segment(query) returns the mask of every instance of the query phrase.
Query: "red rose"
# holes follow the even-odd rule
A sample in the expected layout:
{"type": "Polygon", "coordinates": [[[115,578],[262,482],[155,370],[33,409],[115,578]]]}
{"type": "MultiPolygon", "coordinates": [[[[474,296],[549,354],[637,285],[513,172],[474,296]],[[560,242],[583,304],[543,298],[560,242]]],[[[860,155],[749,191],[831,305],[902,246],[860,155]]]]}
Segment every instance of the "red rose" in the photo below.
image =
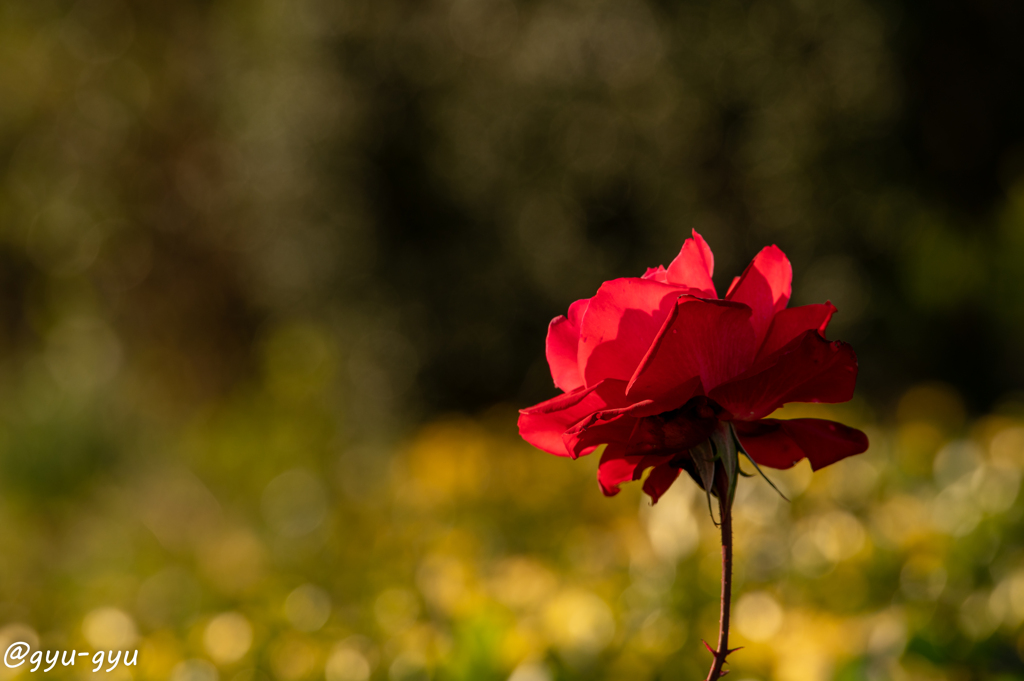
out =
{"type": "Polygon", "coordinates": [[[684,469],[694,470],[689,450],[709,439],[721,423],[730,425],[743,449],[759,465],[787,469],[805,456],[815,470],[867,449],[867,437],[860,431],[831,421],[816,419],[775,420],[764,417],[789,402],[845,402],[853,396],[857,373],[856,355],[847,343],[825,340],[825,329],[836,308],[829,303],[789,308],[792,272],[788,259],[776,245],[764,248],[720,300],[712,283],[713,254],[696,230],[668,268],[649,269],[641,278],[623,278],[605,282],[594,297],[574,302],[566,315],[553,319],[549,327],[545,351],[555,385],[565,393],[520,412],[519,427],[523,439],[552,454],[577,458],[606,443],[597,476],[605,495],[617,494],[620,483],[639,479],[645,470],[653,468],[642,489],[656,502],[684,469]]]}

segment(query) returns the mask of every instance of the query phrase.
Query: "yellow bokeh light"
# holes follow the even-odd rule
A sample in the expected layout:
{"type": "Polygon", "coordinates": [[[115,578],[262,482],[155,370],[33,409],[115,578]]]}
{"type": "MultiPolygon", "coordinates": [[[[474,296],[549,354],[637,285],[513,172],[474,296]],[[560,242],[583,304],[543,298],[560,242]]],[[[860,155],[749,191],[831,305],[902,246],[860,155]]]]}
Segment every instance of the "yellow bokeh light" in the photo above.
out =
{"type": "Polygon", "coordinates": [[[118,608],[106,607],[94,610],[87,614],[83,621],[82,628],[83,634],[90,645],[97,649],[123,649],[133,644],[138,639],[135,624],[131,617],[118,608]]]}
{"type": "Polygon", "coordinates": [[[325,668],[325,675],[326,681],[368,681],[372,670],[369,662],[363,653],[358,649],[344,644],[340,644],[333,649],[328,658],[325,668]]]}
{"type": "Polygon", "coordinates": [[[234,663],[243,657],[248,651],[252,643],[253,637],[252,626],[244,616],[236,612],[227,612],[214,617],[207,625],[203,635],[203,641],[206,651],[215,662],[222,665],[234,663]]]}
{"type": "Polygon", "coordinates": [[[784,613],[776,599],[766,592],[751,592],[742,595],[735,605],[735,621],[737,629],[745,638],[755,642],[763,642],[772,638],[779,630],[782,625],[784,613]]]}
{"type": "Polygon", "coordinates": [[[311,584],[307,584],[299,587],[290,592],[285,601],[284,608],[285,615],[292,626],[301,631],[310,632],[319,630],[327,621],[331,613],[331,600],[329,594],[321,588],[311,584]]]}
{"type": "Polygon", "coordinates": [[[616,626],[611,611],[606,603],[598,596],[585,590],[572,588],[562,591],[553,598],[544,611],[544,625],[549,639],[561,651],[571,656],[581,655],[586,656],[594,655],[605,647],[611,640],[615,633],[616,626]]]}

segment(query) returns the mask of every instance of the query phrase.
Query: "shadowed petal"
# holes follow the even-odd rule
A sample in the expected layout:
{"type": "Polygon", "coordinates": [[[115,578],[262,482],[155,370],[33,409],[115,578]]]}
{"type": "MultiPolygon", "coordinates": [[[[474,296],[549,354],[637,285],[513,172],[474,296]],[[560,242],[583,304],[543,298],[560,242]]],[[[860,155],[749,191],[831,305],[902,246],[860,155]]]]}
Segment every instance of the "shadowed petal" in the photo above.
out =
{"type": "Polygon", "coordinates": [[[576,300],[569,308],[568,314],[554,318],[549,325],[546,343],[546,356],[554,383],[557,387],[565,392],[570,392],[584,385],[578,363],[578,349],[580,329],[580,323],[589,303],[589,299],[576,300]]]}
{"type": "Polygon", "coordinates": [[[747,304],[753,312],[751,320],[758,344],[762,341],[775,314],[786,308],[791,295],[792,268],[784,253],[775,245],[762,249],[738,279],[734,281],[725,299],[747,304]]]}
{"type": "MultiPolygon", "coordinates": [[[[544,451],[560,456],[574,456],[566,448],[563,442],[563,434],[578,421],[597,411],[616,408],[625,404],[624,391],[625,381],[607,380],[589,388],[581,388],[571,393],[564,394],[520,411],[520,416],[518,420],[519,431],[524,440],[544,451]]],[[[576,454],[579,455],[590,453],[595,447],[590,447],[576,454]]]]}
{"type": "Polygon", "coordinates": [[[761,360],[782,348],[808,330],[816,330],[824,338],[827,326],[837,309],[829,302],[824,304],[807,305],[784,309],[775,315],[764,341],[757,354],[755,365],[761,360]]]}
{"type": "Polygon", "coordinates": [[[703,297],[718,298],[712,279],[714,267],[714,257],[709,247],[700,234],[693,230],[692,237],[685,240],[680,252],[667,269],[667,279],[669,283],[685,286],[697,290],[703,297]]]}
{"type": "Polygon", "coordinates": [[[845,402],[852,398],[857,376],[857,359],[851,347],[841,341],[830,342],[821,337],[816,329],[806,332],[757,366],[709,392],[709,396],[735,418],[750,421],[760,419],[789,402],[821,402],[832,403],[845,402]]]}
{"type": "Polygon", "coordinates": [[[671,463],[667,462],[655,466],[643,484],[643,491],[651,497],[652,504],[657,503],[659,499],[669,488],[678,477],[681,469],[671,463]]]}
{"type": "Polygon", "coordinates": [[[670,460],[671,456],[636,455],[628,453],[627,449],[620,445],[609,445],[602,454],[597,473],[597,478],[603,492],[607,496],[614,496],[620,491],[619,487],[622,483],[639,480],[646,469],[670,460]]]}
{"type": "Polygon", "coordinates": [[[622,409],[597,412],[586,417],[565,431],[562,437],[565,450],[574,458],[587,451],[592,451],[597,445],[614,443],[634,454],[645,453],[640,449],[633,450],[632,440],[644,419],[624,413],[622,409]]]}
{"type": "Polygon", "coordinates": [[[869,445],[867,437],[863,432],[836,422],[818,419],[798,419],[786,420],[765,419],[751,422],[736,421],[733,425],[745,450],[758,464],[780,469],[788,468],[806,457],[815,471],[842,459],[866,451],[869,445]]]}
{"type": "Polygon", "coordinates": [[[566,450],[572,455],[578,455],[591,450],[597,445],[607,443],[622,447],[629,455],[654,454],[676,454],[683,452],[710,436],[718,422],[716,412],[703,397],[699,397],[682,408],[666,412],[653,401],[645,401],[629,407],[599,411],[582,419],[564,433],[563,440],[566,450]]]}
{"type": "Polygon", "coordinates": [[[593,385],[601,380],[610,378],[628,381],[646,352],[672,307],[675,299],[686,290],[650,279],[624,278],[605,282],[591,300],[582,321],[578,354],[579,363],[586,386],[593,385]]]}
{"type": "Polygon", "coordinates": [[[751,310],[745,305],[728,301],[699,299],[687,296],[679,298],[632,378],[626,393],[633,399],[673,394],[681,390],[693,390],[692,380],[698,377],[705,392],[746,370],[750,365],[756,348],[750,322],[751,310]]]}

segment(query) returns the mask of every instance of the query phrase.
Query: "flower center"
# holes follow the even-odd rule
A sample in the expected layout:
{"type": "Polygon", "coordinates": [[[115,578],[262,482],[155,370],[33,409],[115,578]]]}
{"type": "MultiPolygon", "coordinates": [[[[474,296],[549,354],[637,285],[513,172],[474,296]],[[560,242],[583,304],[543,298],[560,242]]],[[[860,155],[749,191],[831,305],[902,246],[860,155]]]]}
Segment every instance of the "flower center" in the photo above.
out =
{"type": "Polygon", "coordinates": [[[704,396],[699,396],[691,399],[680,408],[651,417],[653,429],[657,431],[664,450],[668,452],[678,452],[678,456],[672,461],[673,465],[683,466],[675,462],[680,459],[689,459],[689,449],[710,437],[718,424],[720,415],[724,410],[715,402],[704,396]]]}

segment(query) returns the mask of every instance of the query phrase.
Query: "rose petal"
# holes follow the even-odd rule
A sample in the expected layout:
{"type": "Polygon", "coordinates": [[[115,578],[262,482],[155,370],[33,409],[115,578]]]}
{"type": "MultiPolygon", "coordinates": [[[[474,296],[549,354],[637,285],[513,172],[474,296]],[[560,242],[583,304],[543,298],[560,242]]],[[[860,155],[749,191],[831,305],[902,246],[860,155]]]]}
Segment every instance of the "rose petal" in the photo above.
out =
{"type": "MultiPolygon", "coordinates": [[[[570,393],[564,394],[520,411],[518,422],[520,435],[528,442],[538,448],[555,455],[576,458],[566,448],[563,442],[563,434],[571,427],[582,419],[600,410],[621,407],[625,402],[624,395],[625,381],[607,380],[588,388],[581,388],[570,393]]],[[[576,456],[590,453],[595,447],[590,447],[575,454],[576,456]]]]}
{"type": "Polygon", "coordinates": [[[660,265],[656,268],[648,268],[641,278],[654,280],[663,283],[668,283],[668,273],[663,265],[660,265]]]}
{"type": "Polygon", "coordinates": [[[673,302],[684,290],[679,287],[648,279],[624,278],[605,282],[590,302],[582,321],[578,357],[585,384],[589,386],[607,378],[629,380],[673,306],[673,302]]]}
{"type": "Polygon", "coordinates": [[[842,459],[866,451],[869,445],[867,437],[863,432],[836,422],[818,419],[797,419],[787,420],[763,419],[758,421],[748,422],[735,421],[734,426],[744,450],[760,465],[782,469],[790,467],[803,458],[807,458],[815,471],[842,459]]]}
{"type": "Polygon", "coordinates": [[[751,310],[745,305],[727,301],[681,297],[676,303],[630,381],[626,394],[632,399],[648,398],[692,390],[692,380],[698,377],[705,393],[750,367],[755,349],[753,331],[750,325],[751,310]]]}
{"type": "Polygon", "coordinates": [[[647,401],[624,408],[599,411],[579,421],[564,433],[563,440],[566,450],[572,455],[579,455],[600,444],[614,444],[630,455],[665,454],[680,454],[710,436],[718,422],[717,415],[705,398],[698,398],[681,409],[665,412],[652,401],[647,401]]]}
{"type": "Polygon", "coordinates": [[[578,363],[578,348],[580,329],[580,323],[589,303],[589,299],[576,300],[569,308],[568,314],[554,318],[549,326],[546,342],[546,356],[554,383],[557,387],[565,392],[570,392],[584,385],[578,363]]]}
{"type": "Polygon", "coordinates": [[[759,344],[763,340],[774,315],[786,307],[791,295],[792,268],[784,253],[775,245],[762,249],[727,293],[726,299],[746,304],[753,312],[751,320],[759,344]]]}
{"type": "Polygon", "coordinates": [[[714,267],[714,258],[711,250],[700,234],[693,230],[692,237],[685,240],[680,252],[668,267],[667,282],[684,286],[698,290],[703,297],[718,298],[712,279],[714,267]]]}
{"type": "Polygon", "coordinates": [[[615,496],[620,490],[620,485],[625,482],[639,480],[646,469],[671,459],[671,456],[656,456],[634,455],[628,454],[623,446],[616,445],[609,445],[602,454],[597,473],[597,478],[603,492],[607,496],[615,496]]]}
{"type": "Polygon", "coordinates": [[[643,491],[650,496],[653,504],[657,503],[661,496],[665,493],[678,477],[681,469],[677,466],[668,463],[664,463],[654,467],[643,484],[643,491]]]}
{"type": "Polygon", "coordinates": [[[761,360],[789,343],[808,330],[816,329],[823,338],[832,316],[837,310],[829,301],[824,304],[813,304],[784,309],[775,315],[755,360],[755,365],[761,360]]]}
{"type": "Polygon", "coordinates": [[[608,410],[589,415],[565,431],[562,437],[565,450],[575,458],[582,452],[591,451],[600,444],[616,444],[626,449],[632,454],[643,454],[642,450],[632,448],[631,438],[643,420],[615,410],[608,410]]]}
{"type": "Polygon", "coordinates": [[[816,329],[804,333],[768,358],[771,362],[767,367],[760,364],[709,392],[708,396],[738,419],[750,421],[760,419],[788,402],[845,402],[852,398],[857,376],[857,363],[855,354],[849,345],[840,341],[830,342],[821,337],[816,329]]]}

